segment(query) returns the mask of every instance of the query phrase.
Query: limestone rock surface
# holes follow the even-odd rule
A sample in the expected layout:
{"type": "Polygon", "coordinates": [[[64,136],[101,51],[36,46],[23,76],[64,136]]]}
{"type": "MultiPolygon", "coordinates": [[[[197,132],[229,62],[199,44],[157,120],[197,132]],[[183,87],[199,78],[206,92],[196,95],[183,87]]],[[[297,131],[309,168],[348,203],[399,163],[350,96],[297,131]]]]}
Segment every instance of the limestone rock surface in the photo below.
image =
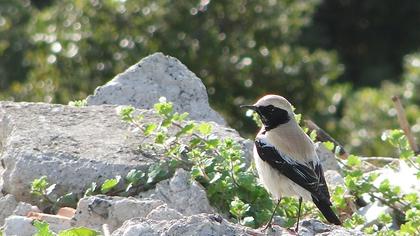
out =
{"type": "MultiPolygon", "coordinates": [[[[117,175],[125,176],[132,169],[146,170],[159,157],[144,155],[139,149],[139,144],[143,137],[137,132],[131,132],[136,128],[122,121],[117,113],[117,106],[101,106],[73,107],[69,106],[38,103],[26,103],[0,102],[0,141],[1,147],[0,158],[4,166],[4,170],[2,174],[3,184],[3,192],[13,194],[18,201],[35,203],[30,193],[30,184],[34,179],[46,175],[50,184],[56,184],[56,195],[62,195],[69,192],[83,193],[92,182],[102,182],[117,175]]],[[[216,134],[221,137],[230,137],[243,142],[236,131],[213,123],[216,134]]],[[[159,118],[152,111],[144,111],[145,121],[157,123],[159,118]]]]}
{"type": "MultiPolygon", "coordinates": [[[[57,194],[64,194],[68,192],[82,193],[91,182],[100,182],[119,174],[124,175],[131,169],[135,168],[145,170],[153,161],[150,157],[146,157],[137,152],[138,148],[138,137],[128,131],[128,125],[120,120],[113,106],[95,106],[78,108],[68,106],[37,103],[24,103],[0,102],[0,127],[3,127],[1,159],[5,169],[2,174],[3,184],[3,192],[13,194],[18,201],[34,202],[30,192],[30,184],[34,179],[45,175],[50,183],[56,184],[57,194]]],[[[148,116],[147,118],[152,122],[156,117],[148,116]]]]}
{"type": "Polygon", "coordinates": [[[0,198],[0,226],[4,224],[4,219],[11,215],[12,215],[13,212],[18,204],[18,203],[13,195],[8,194],[8,195],[1,197],[0,198]]]}
{"type": "Polygon", "coordinates": [[[182,169],[178,169],[170,180],[166,180],[162,181],[157,184],[155,189],[148,194],[150,198],[157,199],[164,201],[169,207],[176,210],[182,214],[187,216],[195,214],[204,213],[212,213],[216,211],[211,207],[209,202],[204,188],[200,184],[195,181],[191,180],[191,176],[190,173],[182,169]]]}
{"type": "Polygon", "coordinates": [[[104,196],[102,195],[93,196],[84,198],[79,201],[76,213],[72,220],[72,226],[78,227],[83,226],[92,228],[97,230],[101,230],[103,224],[108,224],[111,231],[122,225],[127,220],[137,217],[141,217],[145,218],[150,212],[159,206],[165,205],[163,201],[151,199],[144,199],[140,200],[135,198],[115,197],[104,196]]]}
{"type": "Polygon", "coordinates": [[[120,74],[106,84],[97,88],[93,94],[87,98],[87,105],[113,104],[120,105],[131,105],[137,108],[150,109],[163,95],[169,101],[174,103],[174,109],[179,112],[188,112],[191,119],[203,121],[213,121],[220,124],[225,124],[223,118],[209,106],[207,92],[205,86],[199,78],[177,59],[160,53],[155,53],[143,59],[120,74]]]}
{"type": "Polygon", "coordinates": [[[6,217],[4,228],[4,235],[7,236],[32,236],[37,232],[35,227],[32,224],[32,219],[22,216],[16,216],[14,215],[7,218],[6,217]]]}
{"type": "Polygon", "coordinates": [[[251,235],[247,233],[253,231],[251,229],[230,223],[218,215],[202,213],[197,215],[187,216],[179,219],[167,221],[166,220],[160,221],[142,218],[135,218],[127,221],[117,230],[112,233],[112,236],[126,236],[143,235],[147,236],[174,235],[225,235],[227,236],[232,235],[251,235]]]}

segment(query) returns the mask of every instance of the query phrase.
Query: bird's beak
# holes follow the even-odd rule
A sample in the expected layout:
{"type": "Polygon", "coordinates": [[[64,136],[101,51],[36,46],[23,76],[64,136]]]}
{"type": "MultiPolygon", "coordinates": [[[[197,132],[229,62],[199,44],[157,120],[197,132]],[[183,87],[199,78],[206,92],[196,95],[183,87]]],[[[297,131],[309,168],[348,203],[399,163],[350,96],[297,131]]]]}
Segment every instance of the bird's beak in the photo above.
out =
{"type": "Polygon", "coordinates": [[[258,109],[256,106],[252,105],[242,105],[239,107],[252,110],[257,111],[258,109]]]}

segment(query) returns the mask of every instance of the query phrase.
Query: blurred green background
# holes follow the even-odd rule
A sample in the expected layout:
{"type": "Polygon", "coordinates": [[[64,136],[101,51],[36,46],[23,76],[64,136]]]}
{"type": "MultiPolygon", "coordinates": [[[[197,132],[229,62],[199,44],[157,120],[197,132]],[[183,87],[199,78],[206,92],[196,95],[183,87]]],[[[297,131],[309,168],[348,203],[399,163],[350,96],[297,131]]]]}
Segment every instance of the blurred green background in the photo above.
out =
{"type": "Polygon", "coordinates": [[[306,118],[310,118],[327,131],[353,153],[366,156],[375,155],[394,156],[394,152],[382,143],[380,136],[385,129],[399,128],[391,95],[400,95],[407,111],[408,118],[415,136],[420,139],[420,1],[362,0],[293,0],[180,1],[158,0],[0,0],[0,99],[5,100],[61,103],[84,98],[95,89],[145,56],[158,51],[176,57],[201,78],[207,87],[212,106],[224,116],[231,126],[239,130],[243,135],[251,137],[257,128],[238,106],[251,103],[264,94],[273,93],[287,97],[306,118]]]}

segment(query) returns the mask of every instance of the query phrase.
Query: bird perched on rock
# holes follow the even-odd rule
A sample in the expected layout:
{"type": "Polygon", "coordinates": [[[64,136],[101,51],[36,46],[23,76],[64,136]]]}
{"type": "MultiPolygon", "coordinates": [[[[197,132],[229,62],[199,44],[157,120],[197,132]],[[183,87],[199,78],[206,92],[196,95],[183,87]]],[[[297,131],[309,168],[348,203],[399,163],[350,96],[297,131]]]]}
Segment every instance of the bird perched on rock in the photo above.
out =
{"type": "Polygon", "coordinates": [[[329,191],[325,180],[321,164],[318,158],[313,142],[308,136],[300,127],[295,119],[291,104],[283,97],[276,95],[266,95],[260,99],[253,105],[244,105],[243,108],[247,108],[255,111],[261,119],[263,126],[255,138],[254,153],[255,164],[261,181],[264,186],[278,201],[267,227],[271,226],[271,222],[280,202],[282,197],[287,196],[295,196],[299,197],[299,206],[297,224],[295,231],[298,231],[302,199],[308,200],[312,200],[317,207],[329,222],[337,225],[341,224],[340,220],[332,210],[329,191]]]}

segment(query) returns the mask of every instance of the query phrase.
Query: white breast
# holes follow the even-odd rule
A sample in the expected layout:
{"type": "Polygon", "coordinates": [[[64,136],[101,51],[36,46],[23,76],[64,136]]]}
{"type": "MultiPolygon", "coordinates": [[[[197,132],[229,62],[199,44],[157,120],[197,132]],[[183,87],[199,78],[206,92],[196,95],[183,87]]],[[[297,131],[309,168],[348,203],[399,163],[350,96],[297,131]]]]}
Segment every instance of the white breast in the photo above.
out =
{"type": "Polygon", "coordinates": [[[258,154],[254,146],[254,158],[256,166],[257,171],[259,175],[259,178],[264,187],[277,199],[288,196],[301,197],[305,200],[312,200],[310,192],[299,186],[282,174],[277,170],[273,168],[266,162],[261,159],[258,154]]]}

